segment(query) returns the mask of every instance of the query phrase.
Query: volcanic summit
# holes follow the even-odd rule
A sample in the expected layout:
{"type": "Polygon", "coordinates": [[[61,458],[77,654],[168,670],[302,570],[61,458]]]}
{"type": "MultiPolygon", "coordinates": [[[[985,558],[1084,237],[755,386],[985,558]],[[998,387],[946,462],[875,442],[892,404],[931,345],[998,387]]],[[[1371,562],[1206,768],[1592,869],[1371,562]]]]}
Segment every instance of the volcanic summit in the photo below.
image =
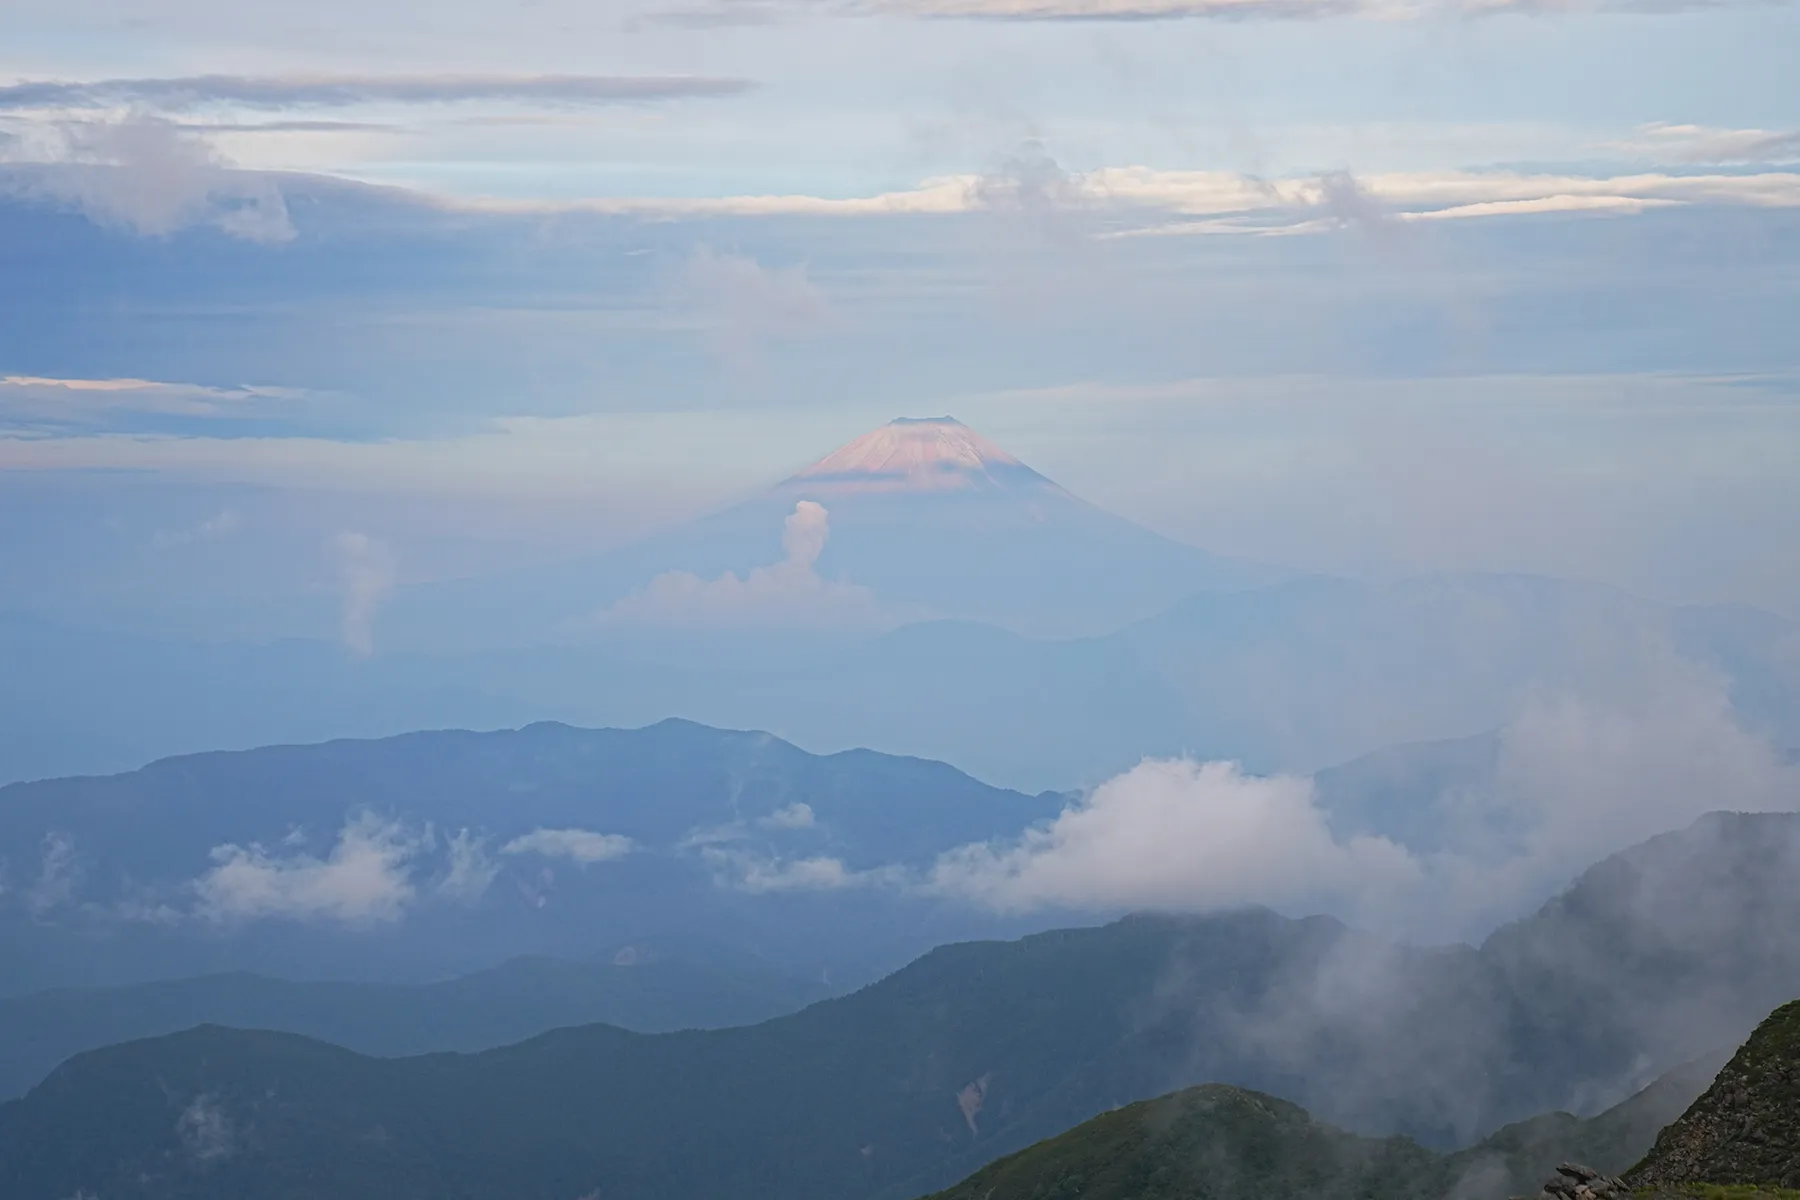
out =
{"type": "Polygon", "coordinates": [[[1049,480],[954,417],[898,418],[851,441],[781,484],[786,489],[825,489],[835,494],[884,491],[940,491],[1025,485],[1055,487],[1049,480]]]}

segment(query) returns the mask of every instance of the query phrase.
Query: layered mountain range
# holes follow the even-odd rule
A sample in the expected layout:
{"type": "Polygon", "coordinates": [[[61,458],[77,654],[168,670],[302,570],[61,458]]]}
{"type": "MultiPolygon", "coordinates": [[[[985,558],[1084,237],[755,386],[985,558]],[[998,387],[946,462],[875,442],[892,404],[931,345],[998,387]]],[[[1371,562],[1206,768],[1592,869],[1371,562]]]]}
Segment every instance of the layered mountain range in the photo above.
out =
{"type": "MultiPolygon", "coordinates": [[[[559,1200],[586,1195],[667,1196],[908,1197],[946,1185],[989,1162],[1117,1106],[1195,1083],[1226,1083],[1279,1096],[1358,1136],[1409,1134],[1430,1147],[1465,1145],[1505,1122],[1550,1109],[1597,1112],[1684,1061],[1739,1040],[1778,999],[1800,991],[1800,949],[1793,944],[1800,817],[1720,815],[1596,865],[1555,902],[1476,947],[1396,947],[1322,919],[1291,921],[1263,911],[1184,919],[1145,917],[1002,943],[947,945],[865,990],[751,1027],[653,1036],[588,1025],[482,1053],[375,1059],[293,1035],[206,1027],[75,1056],[22,1099],[0,1108],[0,1159],[9,1193],[22,1196],[390,1198],[454,1195],[559,1200]]],[[[1554,1142],[1566,1118],[1495,1136],[1500,1157],[1554,1142]]],[[[1706,1083],[1684,1076],[1653,1095],[1683,1103],[1706,1083]]],[[[1284,1108],[1277,1124],[1304,1123],[1284,1108]]]]}

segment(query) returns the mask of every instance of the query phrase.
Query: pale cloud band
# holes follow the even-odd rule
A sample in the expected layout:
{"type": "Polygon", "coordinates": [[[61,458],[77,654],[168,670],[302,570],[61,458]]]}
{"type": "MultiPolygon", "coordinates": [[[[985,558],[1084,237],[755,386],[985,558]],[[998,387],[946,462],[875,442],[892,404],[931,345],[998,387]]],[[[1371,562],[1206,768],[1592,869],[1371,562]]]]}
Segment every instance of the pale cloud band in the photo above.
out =
{"type": "MultiPolygon", "coordinates": [[[[1122,22],[1194,19],[1296,21],[1342,18],[1379,21],[1401,21],[1452,18],[1476,19],[1497,15],[1549,16],[1580,12],[1659,14],[1706,8],[1749,7],[1759,0],[1527,0],[846,0],[840,3],[819,3],[814,0],[791,0],[787,4],[755,8],[753,17],[762,23],[802,14],[1030,22],[1111,21],[1122,22]]],[[[698,27],[744,23],[740,0],[727,0],[699,6],[653,11],[644,20],[698,27]]]]}
{"type": "Polygon", "coordinates": [[[218,74],[167,78],[129,78],[88,81],[24,81],[0,88],[0,110],[61,109],[104,109],[146,106],[167,111],[184,111],[215,106],[234,106],[253,109],[330,108],[377,104],[437,104],[492,102],[574,107],[735,95],[756,86],[746,79],[693,76],[636,76],[459,74],[396,76],[370,75],[297,75],[259,76],[218,74]]]}
{"type": "Polygon", "coordinates": [[[122,412],[174,417],[213,419],[254,419],[274,417],[312,395],[300,388],[246,386],[226,387],[130,378],[86,379],[9,375],[0,377],[0,425],[99,425],[122,412]]]}
{"type": "MultiPolygon", "coordinates": [[[[1654,172],[1607,176],[1501,171],[1447,170],[1371,174],[1355,178],[1355,187],[1377,213],[1402,221],[1488,216],[1596,212],[1629,214],[1660,207],[1700,204],[1775,208],[1800,207],[1800,172],[1678,174],[1654,172]]],[[[1072,175],[1054,197],[1057,206],[1070,211],[1199,219],[1171,225],[1152,219],[1136,232],[1286,233],[1320,231],[1351,222],[1341,203],[1340,173],[1285,180],[1261,179],[1235,172],[1125,166],[1072,175]]],[[[833,198],[801,194],[727,196],[711,198],[603,198],[554,204],[499,200],[443,200],[445,206],[500,212],[586,211],[601,214],[676,218],[800,216],[854,218],[958,215],[1008,207],[989,178],[973,174],[929,178],[914,188],[862,197],[833,198]]]]}

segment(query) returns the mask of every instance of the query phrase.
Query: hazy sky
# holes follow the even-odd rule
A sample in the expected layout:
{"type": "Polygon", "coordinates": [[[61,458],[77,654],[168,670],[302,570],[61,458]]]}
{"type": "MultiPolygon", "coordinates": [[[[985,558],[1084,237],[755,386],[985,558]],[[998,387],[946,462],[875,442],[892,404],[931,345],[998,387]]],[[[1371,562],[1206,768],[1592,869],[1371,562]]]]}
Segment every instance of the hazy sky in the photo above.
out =
{"type": "Polygon", "coordinates": [[[705,0],[228,4],[218,0],[11,0],[0,59],[0,605],[78,622],[216,627],[218,611],[338,587],[346,536],[367,538],[401,580],[476,572],[618,542],[753,490],[892,415],[953,412],[1074,491],[1163,531],[1218,550],[1360,575],[1475,567],[1593,576],[1668,599],[1748,600],[1800,617],[1800,262],[1800,8],[1788,3],[1546,3],[1499,0],[705,0]]]}

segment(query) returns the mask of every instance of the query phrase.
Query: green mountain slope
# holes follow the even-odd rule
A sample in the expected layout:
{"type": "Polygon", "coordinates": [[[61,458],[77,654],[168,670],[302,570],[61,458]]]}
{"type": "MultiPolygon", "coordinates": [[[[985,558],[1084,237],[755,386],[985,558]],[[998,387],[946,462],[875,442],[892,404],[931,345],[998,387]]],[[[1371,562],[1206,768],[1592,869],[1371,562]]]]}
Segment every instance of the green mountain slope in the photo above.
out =
{"type": "Polygon", "coordinates": [[[1626,1176],[1633,1186],[1670,1188],[1695,1183],[1800,1189],[1800,1000],[1777,1009],[1753,1033],[1708,1088],[1680,1118],[1659,1135],[1647,1157],[1626,1176]]]}
{"type": "Polygon", "coordinates": [[[1615,1171],[1641,1154],[1660,1128],[1704,1088],[1723,1055],[1673,1070],[1641,1092],[1591,1120],[1554,1112],[1505,1128],[1468,1150],[1437,1155],[1405,1137],[1363,1138],[1316,1120],[1300,1107],[1265,1094],[1211,1083],[1117,1109],[988,1166],[928,1200],[1335,1200],[1484,1200],[1532,1190],[1564,1160],[1596,1163],[1601,1172],[1615,1171]]]}
{"type": "Polygon", "coordinates": [[[1425,1195],[1437,1157],[1407,1138],[1363,1139],[1313,1120],[1302,1108],[1267,1095],[1225,1085],[1204,1085],[1167,1096],[1129,1105],[993,1164],[933,1200],[1234,1200],[1238,1197],[1323,1200],[1394,1200],[1425,1195]]]}
{"type": "MultiPolygon", "coordinates": [[[[1407,1134],[1438,1149],[1467,1144],[1506,1121],[1557,1108],[1588,1113],[1632,1092],[1700,1036],[1734,1043],[1775,1003],[1741,1015],[1766,990],[1800,993],[1800,968],[1772,914],[1793,911],[1795,876],[1775,853],[1800,827],[1796,817],[1724,817],[1635,849],[1590,871],[1563,897],[1478,949],[1396,947],[1321,918],[1296,921],[1257,911],[1185,919],[1145,917],[1007,942],[946,945],[865,990],[751,1027],[654,1035],[586,1025],[476,1054],[373,1060],[304,1039],[211,1028],[81,1054],[0,1113],[0,1196],[60,1200],[83,1190],[113,1200],[174,1198],[368,1200],[572,1200],[592,1192],[634,1200],[909,1200],[1120,1105],[1211,1081],[1287,1097],[1334,1126],[1363,1135],[1407,1134]],[[1744,930],[1769,933],[1748,955],[1744,930]],[[1667,909],[1687,919],[1651,927],[1667,909]]],[[[1572,1118],[1542,1118],[1500,1131],[1464,1169],[1526,1191],[1568,1151],[1572,1118]]],[[[1613,1131],[1633,1151],[1593,1165],[1625,1166],[1692,1093],[1661,1115],[1613,1131]]]]}

